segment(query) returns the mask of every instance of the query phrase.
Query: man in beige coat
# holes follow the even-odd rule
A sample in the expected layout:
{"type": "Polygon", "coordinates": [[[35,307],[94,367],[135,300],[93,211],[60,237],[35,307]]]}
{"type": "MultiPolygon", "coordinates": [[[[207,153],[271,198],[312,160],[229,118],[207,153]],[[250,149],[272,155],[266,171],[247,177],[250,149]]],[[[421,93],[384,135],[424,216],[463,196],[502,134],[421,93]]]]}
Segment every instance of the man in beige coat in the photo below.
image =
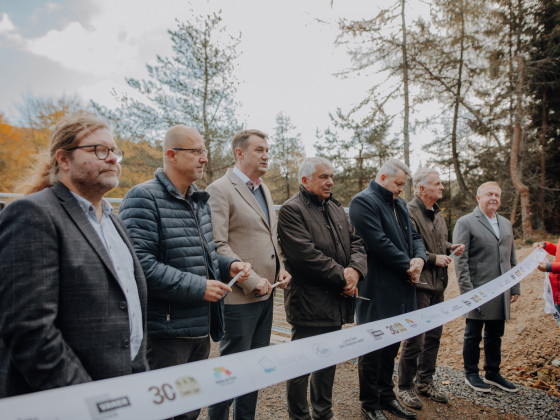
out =
{"type": "MultiPolygon", "coordinates": [[[[234,136],[231,144],[237,166],[228,170],[225,175],[208,186],[206,190],[210,195],[209,203],[211,208],[214,239],[218,246],[218,254],[240,259],[252,263],[253,270],[247,280],[232,287],[232,292],[226,297],[224,313],[225,319],[225,332],[220,344],[220,355],[226,355],[269,345],[271,332],[273,309],[273,284],[278,281],[281,288],[285,288],[292,277],[285,271],[279,253],[277,238],[277,220],[270,192],[260,178],[268,171],[268,147],[266,134],[256,130],[243,130],[234,136]]],[[[258,391],[234,398],[234,419],[253,419],[255,414],[258,391]]],[[[209,407],[209,416],[210,420],[227,419],[232,399],[209,407]]]]}

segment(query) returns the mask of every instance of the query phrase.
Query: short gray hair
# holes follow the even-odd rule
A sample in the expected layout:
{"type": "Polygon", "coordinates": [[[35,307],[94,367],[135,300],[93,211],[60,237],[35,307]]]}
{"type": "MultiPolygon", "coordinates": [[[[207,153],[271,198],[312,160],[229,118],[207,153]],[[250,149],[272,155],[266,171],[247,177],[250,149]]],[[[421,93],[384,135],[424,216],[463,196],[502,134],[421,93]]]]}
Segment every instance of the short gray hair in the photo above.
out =
{"type": "Polygon", "coordinates": [[[429,175],[434,174],[439,176],[439,172],[432,168],[428,168],[420,167],[413,176],[413,181],[414,191],[415,195],[419,195],[420,190],[419,189],[420,185],[425,186],[426,181],[429,175]]]}
{"type": "Polygon", "coordinates": [[[500,186],[497,182],[493,181],[489,181],[482,184],[477,188],[477,192],[476,194],[477,196],[481,196],[483,188],[484,189],[488,186],[495,186],[499,188],[501,192],[501,188],[500,186]]]}
{"type": "Polygon", "coordinates": [[[393,177],[399,170],[402,170],[407,176],[411,176],[411,172],[408,166],[402,162],[398,159],[394,158],[390,158],[389,160],[385,161],[377,173],[376,180],[383,174],[384,174],[389,178],[393,177]]]}
{"type": "Polygon", "coordinates": [[[310,179],[315,172],[317,166],[321,164],[327,164],[332,171],[332,165],[330,161],[324,158],[320,157],[311,157],[309,158],[305,158],[301,163],[299,167],[298,175],[298,179],[301,184],[302,182],[302,178],[305,177],[310,179]]]}

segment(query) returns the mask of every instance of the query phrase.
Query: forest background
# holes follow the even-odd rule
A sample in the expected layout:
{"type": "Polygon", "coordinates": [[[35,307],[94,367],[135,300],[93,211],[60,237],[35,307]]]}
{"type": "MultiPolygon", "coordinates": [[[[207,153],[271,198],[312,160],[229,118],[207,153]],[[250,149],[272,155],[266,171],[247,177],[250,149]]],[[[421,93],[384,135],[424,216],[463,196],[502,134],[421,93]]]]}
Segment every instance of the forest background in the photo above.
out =
{"type": "MultiPolygon", "coordinates": [[[[422,147],[429,159],[421,164],[438,168],[447,187],[440,203],[451,230],[457,218],[473,210],[477,185],[490,179],[499,182],[503,190],[501,213],[512,220],[518,236],[528,241],[546,232],[560,233],[560,15],[560,2],[552,0],[433,0],[428,15],[406,18],[413,1],[398,0],[374,15],[358,19],[339,19],[335,44],[349,54],[352,65],[338,73],[339,78],[366,77],[362,100],[349,109],[333,108],[328,126],[317,129],[313,153],[332,160],[335,171],[334,196],[345,205],[366,186],[384,160],[395,156],[410,164],[410,134],[429,127],[435,139],[422,147]]],[[[222,175],[234,163],[229,145],[233,134],[245,126],[239,112],[237,68],[239,55],[243,48],[243,34],[230,34],[220,10],[201,15],[190,10],[168,32],[173,53],[157,57],[146,66],[147,78],[128,77],[125,81],[135,94],[113,90],[118,106],[111,108],[76,96],[40,97],[28,92],[17,106],[18,116],[8,119],[0,113],[0,192],[17,192],[17,186],[33,168],[36,156],[48,149],[50,131],[63,116],[81,112],[97,113],[109,122],[118,144],[125,152],[120,186],[108,195],[122,198],[131,187],[150,178],[161,163],[161,140],[167,128],[175,124],[188,124],[200,130],[210,154],[204,178],[197,184],[202,188],[222,175]]],[[[278,205],[298,190],[297,167],[306,154],[298,128],[292,123],[288,109],[277,113],[274,128],[270,134],[271,166],[265,178],[278,205]]],[[[408,186],[404,199],[410,200],[413,192],[408,186]]]]}

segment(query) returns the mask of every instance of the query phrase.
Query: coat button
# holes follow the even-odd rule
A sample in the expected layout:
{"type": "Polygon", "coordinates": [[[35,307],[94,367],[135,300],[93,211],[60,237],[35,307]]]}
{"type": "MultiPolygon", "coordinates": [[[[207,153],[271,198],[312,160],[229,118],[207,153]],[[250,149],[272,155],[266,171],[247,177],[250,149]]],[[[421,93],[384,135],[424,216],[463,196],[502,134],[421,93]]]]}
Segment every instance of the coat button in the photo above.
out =
{"type": "Polygon", "coordinates": [[[119,305],[120,308],[124,310],[125,309],[127,308],[127,304],[126,301],[121,301],[119,305]]]}
{"type": "Polygon", "coordinates": [[[271,255],[271,259],[274,259],[275,256],[273,255],[275,254],[271,255]]]}
{"type": "Polygon", "coordinates": [[[129,339],[125,339],[124,341],[123,339],[122,347],[126,349],[127,348],[129,348],[129,343],[130,343],[129,339]]]}

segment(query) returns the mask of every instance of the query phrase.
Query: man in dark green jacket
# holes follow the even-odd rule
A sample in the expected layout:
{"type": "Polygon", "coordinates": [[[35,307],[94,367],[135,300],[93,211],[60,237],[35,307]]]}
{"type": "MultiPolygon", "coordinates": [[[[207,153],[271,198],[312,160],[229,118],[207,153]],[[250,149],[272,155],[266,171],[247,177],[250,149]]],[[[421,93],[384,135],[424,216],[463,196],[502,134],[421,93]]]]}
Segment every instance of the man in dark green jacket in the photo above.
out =
{"type": "MultiPolygon", "coordinates": [[[[448,266],[452,260],[449,254],[461,255],[465,245],[451,244],[448,240],[448,229],[444,218],[436,202],[442,198],[443,185],[438,172],[428,168],[420,168],[413,177],[415,196],[407,205],[412,223],[417,232],[422,236],[427,257],[427,261],[421,274],[420,281],[416,287],[417,308],[422,309],[443,302],[445,289],[448,283],[448,266]]],[[[422,401],[418,398],[417,393],[428,397],[437,402],[447,403],[448,399],[444,393],[435,387],[433,380],[443,327],[441,326],[429,331],[406,340],[403,345],[399,362],[398,395],[403,403],[411,408],[422,409],[422,401]],[[413,382],[416,378],[416,388],[413,382]]]]}
{"type": "MultiPolygon", "coordinates": [[[[361,238],[356,234],[339,202],[332,198],[331,192],[333,171],[330,163],[324,158],[308,158],[303,161],[299,169],[300,191],[284,203],[279,212],[278,231],[281,246],[286,259],[286,268],[292,275],[292,282],[285,292],[285,304],[288,322],[292,325],[292,340],[300,339],[339,330],[343,323],[353,323],[357,282],[366,276],[367,267],[365,252],[361,238]]],[[[311,389],[312,419],[332,419],[332,391],[336,366],[332,366],[311,374],[311,389]]],[[[287,394],[289,415],[291,419],[310,419],[307,399],[307,385],[309,374],[287,381],[287,394]]]]}

